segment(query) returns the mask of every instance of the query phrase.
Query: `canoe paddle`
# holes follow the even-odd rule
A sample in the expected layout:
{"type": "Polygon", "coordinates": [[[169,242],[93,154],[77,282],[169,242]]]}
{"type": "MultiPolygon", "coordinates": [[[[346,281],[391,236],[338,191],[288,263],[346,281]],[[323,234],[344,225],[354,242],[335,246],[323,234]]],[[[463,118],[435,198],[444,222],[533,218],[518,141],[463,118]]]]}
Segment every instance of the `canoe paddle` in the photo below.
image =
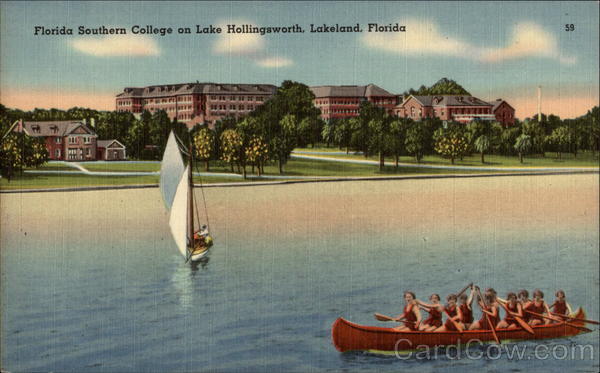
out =
{"type": "Polygon", "coordinates": [[[509,311],[506,305],[499,301],[498,302],[503,308],[507,314],[508,316],[512,316],[519,324],[519,325],[529,333],[533,335],[535,335],[535,333],[531,326],[521,318],[514,314],[513,312],[509,311]]]}
{"type": "Polygon", "coordinates": [[[375,313],[374,316],[377,320],[382,321],[399,321],[398,319],[385,315],[379,313],[375,313]]]}
{"type": "MultiPolygon", "coordinates": [[[[592,332],[592,330],[585,327],[573,324],[566,321],[562,320],[562,323],[585,332],[592,332]]],[[[531,311],[525,310],[525,312],[529,313],[529,314],[547,319],[551,320],[556,322],[557,320],[548,316],[547,316],[537,313],[531,311]]]]}
{"type": "MultiPolygon", "coordinates": [[[[446,314],[448,318],[448,320],[450,320],[459,333],[461,333],[465,330],[464,329],[459,323],[454,320],[445,307],[444,306],[444,311],[446,314]]],[[[458,307],[457,305],[456,307],[458,307]]]]}
{"type": "MultiPolygon", "coordinates": [[[[500,340],[497,335],[495,328],[495,325],[492,325],[490,318],[490,317],[487,313],[483,312],[486,318],[488,324],[492,332],[495,341],[499,344],[500,344],[500,340]]],[[[477,288],[477,292],[480,299],[483,303],[486,308],[488,307],[487,302],[482,296],[480,290],[478,289],[477,288]]]]}
{"type": "Polygon", "coordinates": [[[457,298],[461,296],[467,289],[473,285],[473,283],[471,283],[466,286],[460,291],[456,294],[457,298]]]}
{"type": "Polygon", "coordinates": [[[552,315],[557,316],[568,319],[570,321],[580,321],[596,325],[600,325],[600,322],[592,320],[585,319],[572,317],[566,315],[562,315],[557,313],[551,313],[552,315]]]}
{"type": "MultiPolygon", "coordinates": [[[[452,316],[448,313],[447,309],[444,306],[444,311],[449,319],[457,330],[462,333],[464,329],[461,324],[460,324],[454,320],[453,320],[452,316]]],[[[457,299],[463,293],[467,290],[467,289],[473,285],[472,281],[471,283],[466,286],[456,294],[457,299]]]]}

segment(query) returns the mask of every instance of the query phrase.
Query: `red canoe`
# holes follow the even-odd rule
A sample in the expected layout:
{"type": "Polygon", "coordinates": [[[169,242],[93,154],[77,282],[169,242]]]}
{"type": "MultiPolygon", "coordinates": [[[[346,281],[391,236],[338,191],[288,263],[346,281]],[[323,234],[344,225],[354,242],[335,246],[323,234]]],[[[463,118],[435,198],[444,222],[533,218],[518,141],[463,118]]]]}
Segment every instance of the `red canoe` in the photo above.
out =
{"type": "MultiPolygon", "coordinates": [[[[401,351],[412,350],[425,347],[444,346],[466,344],[472,341],[490,342],[494,340],[491,330],[476,330],[460,332],[453,331],[437,332],[413,331],[397,331],[391,328],[358,325],[339,317],[332,325],[332,339],[336,349],[342,352],[360,350],[391,351],[401,351]]],[[[533,329],[535,334],[533,335],[522,329],[497,329],[496,333],[500,340],[532,340],[573,336],[580,334],[582,330],[563,323],[553,323],[553,324],[534,326],[533,329]]],[[[571,317],[585,318],[585,312],[580,307],[571,317]]],[[[584,322],[573,321],[569,323],[583,327],[584,322]]]]}

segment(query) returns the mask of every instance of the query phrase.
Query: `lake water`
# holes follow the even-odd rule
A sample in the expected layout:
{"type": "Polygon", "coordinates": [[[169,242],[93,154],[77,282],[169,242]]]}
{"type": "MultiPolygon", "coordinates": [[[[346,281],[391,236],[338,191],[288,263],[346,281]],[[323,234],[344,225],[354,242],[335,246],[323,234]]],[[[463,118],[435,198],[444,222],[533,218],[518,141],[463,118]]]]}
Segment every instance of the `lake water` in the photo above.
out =
{"type": "MultiPolygon", "coordinates": [[[[387,326],[373,319],[372,313],[400,314],[403,290],[412,289],[422,300],[435,291],[445,296],[472,281],[483,287],[495,287],[503,297],[508,290],[542,288],[550,302],[557,287],[565,290],[571,305],[585,307],[589,318],[598,319],[599,260],[598,175],[571,175],[324,183],[205,189],[211,226],[216,242],[207,263],[196,266],[185,265],[172,240],[158,189],[1,195],[2,369],[14,372],[31,371],[123,372],[162,371],[427,371],[528,372],[599,371],[598,331],[568,339],[541,341],[549,347],[574,343],[593,344],[594,359],[513,360],[502,354],[498,359],[408,359],[364,353],[339,353],[330,342],[331,324],[339,315],[361,324],[387,326]]],[[[536,344],[527,342],[519,344],[533,348],[536,344]]]]}

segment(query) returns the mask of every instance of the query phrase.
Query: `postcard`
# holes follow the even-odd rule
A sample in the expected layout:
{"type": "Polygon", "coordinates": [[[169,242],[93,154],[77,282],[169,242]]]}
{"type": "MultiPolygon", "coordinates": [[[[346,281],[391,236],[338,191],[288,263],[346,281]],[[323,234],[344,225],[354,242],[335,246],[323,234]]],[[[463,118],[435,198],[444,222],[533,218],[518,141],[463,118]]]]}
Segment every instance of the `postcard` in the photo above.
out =
{"type": "Polygon", "coordinates": [[[0,5],[0,247],[1,297],[0,368],[5,372],[324,372],[328,371],[453,372],[598,372],[600,365],[598,323],[600,216],[599,2],[401,1],[237,1],[3,1],[0,5]]]}

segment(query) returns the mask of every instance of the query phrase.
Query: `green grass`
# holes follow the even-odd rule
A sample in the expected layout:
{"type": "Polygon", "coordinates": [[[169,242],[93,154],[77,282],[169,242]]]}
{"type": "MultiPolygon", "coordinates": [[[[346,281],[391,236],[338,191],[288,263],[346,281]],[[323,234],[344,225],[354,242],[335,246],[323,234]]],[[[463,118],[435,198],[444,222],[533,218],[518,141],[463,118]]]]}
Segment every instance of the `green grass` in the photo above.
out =
{"type": "Polygon", "coordinates": [[[77,171],[77,169],[73,167],[71,167],[63,163],[53,162],[51,163],[46,163],[36,168],[26,168],[29,170],[34,170],[53,171],[77,171]]]}
{"type": "MultiPolygon", "coordinates": [[[[284,167],[284,175],[303,177],[309,176],[352,177],[428,174],[460,174],[487,173],[482,171],[401,167],[396,168],[391,160],[387,161],[383,171],[378,171],[378,165],[345,163],[332,161],[301,159],[291,159],[284,167]]],[[[21,176],[16,176],[9,182],[4,178],[0,179],[0,189],[23,189],[46,188],[101,186],[144,184],[159,184],[159,175],[121,176],[94,176],[79,174],[65,174],[25,174],[21,176]]],[[[158,171],[160,165],[156,163],[83,163],[84,167],[94,171],[158,171]]],[[[261,179],[251,178],[244,180],[240,177],[225,176],[216,176],[194,177],[194,182],[206,184],[215,183],[268,181],[268,178],[261,179]]],[[[518,159],[510,161],[510,157],[486,156],[486,165],[519,166],[518,159]]],[[[232,173],[229,165],[221,161],[211,161],[210,166],[210,172],[232,173]]],[[[547,165],[557,166],[551,158],[542,159],[536,158],[537,163],[528,157],[526,165],[534,166],[547,165]]],[[[457,164],[462,165],[481,166],[479,156],[465,157],[463,162],[457,160],[457,164]]],[[[265,167],[265,176],[274,175],[279,175],[277,162],[269,162],[265,167]]],[[[449,161],[438,157],[426,157],[423,163],[428,164],[449,164],[449,161]]],[[[48,164],[42,169],[49,169],[60,170],[64,167],[69,170],[75,170],[67,166],[55,164],[48,164]]],[[[585,158],[581,157],[582,165],[599,165],[590,159],[586,163],[585,158]]],[[[364,156],[335,156],[343,158],[352,157],[364,160],[364,156]]],[[[198,163],[198,171],[204,171],[204,163],[198,163]]],[[[403,157],[401,161],[414,163],[414,160],[403,157]]],[[[247,174],[251,175],[251,167],[247,167],[247,174]]]]}
{"type": "Polygon", "coordinates": [[[77,174],[73,175],[69,174],[58,174],[54,175],[44,174],[40,175],[34,174],[24,174],[21,176],[15,176],[10,182],[5,178],[0,179],[0,189],[23,189],[46,188],[79,187],[118,185],[147,184],[158,184],[158,176],[141,176],[129,177],[125,176],[121,177],[117,176],[93,176],[77,174]]]}
{"type": "MultiPolygon", "coordinates": [[[[13,177],[10,182],[5,178],[0,178],[0,190],[33,189],[46,189],[70,187],[112,186],[144,184],[158,184],[159,180],[159,176],[148,175],[140,176],[95,176],[83,175],[61,174],[52,175],[46,174],[41,175],[31,174],[23,174],[25,175],[13,177]]],[[[225,177],[209,177],[201,179],[203,184],[229,182],[238,182],[243,180],[241,178],[225,177]]],[[[195,182],[200,182],[200,178],[194,178],[195,182]]]]}
{"type": "Polygon", "coordinates": [[[160,162],[152,163],[117,163],[105,162],[101,163],[83,162],[78,164],[90,171],[113,172],[156,172],[160,170],[160,162]]]}
{"type": "MultiPolygon", "coordinates": [[[[543,158],[541,155],[530,155],[524,157],[524,162],[520,163],[519,158],[515,156],[485,155],[485,163],[481,164],[481,158],[480,154],[474,154],[463,158],[463,160],[455,159],[455,165],[462,166],[472,166],[476,167],[480,166],[503,167],[598,167],[600,164],[598,153],[594,155],[590,152],[580,152],[576,157],[571,153],[563,153],[560,160],[556,153],[547,152],[543,158]]],[[[451,165],[450,160],[437,155],[427,155],[421,160],[420,164],[433,165],[451,165]]],[[[348,154],[322,155],[319,156],[347,159],[363,159],[378,160],[378,156],[371,156],[367,158],[360,154],[353,154],[352,151],[348,154]]],[[[306,152],[324,152],[343,151],[336,148],[300,148],[295,150],[306,152]]],[[[417,164],[414,157],[402,156],[399,162],[406,163],[417,164]]],[[[392,163],[395,161],[390,157],[386,157],[386,163],[392,163]]]]}
{"type": "MultiPolygon", "coordinates": [[[[392,163],[387,164],[383,171],[378,171],[378,165],[360,164],[346,163],[331,161],[300,159],[291,158],[284,167],[284,175],[291,176],[330,176],[334,177],[355,176],[381,176],[411,174],[441,174],[458,173],[454,170],[407,167],[394,167],[392,163]]],[[[210,172],[224,172],[231,173],[231,169],[229,165],[219,161],[211,162],[210,172]]],[[[279,175],[278,166],[274,161],[265,166],[265,175],[279,175]]],[[[482,173],[479,171],[461,170],[460,173],[482,173]]],[[[251,167],[247,167],[247,174],[251,175],[251,167]]],[[[205,171],[202,166],[201,171],[205,171]]],[[[204,180],[209,178],[205,176],[204,180]]]]}

